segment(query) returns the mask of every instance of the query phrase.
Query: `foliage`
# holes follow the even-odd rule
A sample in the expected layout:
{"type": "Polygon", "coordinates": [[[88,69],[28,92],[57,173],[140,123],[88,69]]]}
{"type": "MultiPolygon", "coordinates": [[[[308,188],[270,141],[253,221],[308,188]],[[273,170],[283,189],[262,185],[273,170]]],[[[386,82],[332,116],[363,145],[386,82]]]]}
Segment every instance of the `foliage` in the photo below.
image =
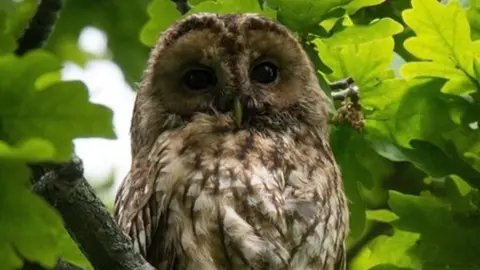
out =
{"type": "Polygon", "coordinates": [[[103,106],[93,104],[88,101],[88,93],[84,83],[77,81],[60,81],[58,73],[61,68],[61,60],[52,53],[41,50],[34,51],[20,58],[11,53],[15,46],[14,26],[17,15],[21,16],[22,8],[8,3],[0,5],[0,29],[1,37],[0,72],[1,76],[0,85],[0,256],[2,260],[2,269],[16,269],[22,266],[24,259],[37,262],[46,267],[53,266],[59,256],[77,265],[86,267],[90,266],[64,228],[60,216],[42,199],[30,191],[30,173],[26,163],[42,161],[61,161],[69,159],[72,153],[74,138],[99,137],[114,138],[111,110],[103,106]]]}
{"type": "MultiPolygon", "coordinates": [[[[241,0],[195,0],[191,12],[255,12],[277,19],[296,32],[317,68],[320,82],[332,81],[352,76],[361,89],[361,102],[366,120],[365,129],[360,134],[345,126],[332,126],[331,143],[342,171],[351,213],[348,260],[350,270],[379,269],[480,269],[480,257],[476,255],[480,247],[480,133],[478,127],[480,116],[480,1],[393,0],[241,0]]],[[[148,47],[153,45],[159,33],[181,17],[170,0],[133,1],[68,1],[46,50],[38,50],[19,58],[12,55],[16,40],[35,11],[36,0],[12,1],[0,1],[0,256],[4,269],[17,269],[24,258],[51,267],[58,256],[80,265],[89,265],[63,229],[60,216],[41,199],[29,191],[29,176],[26,164],[30,162],[67,159],[72,152],[72,139],[82,137],[114,137],[110,111],[106,108],[89,102],[85,86],[80,82],[60,81],[58,72],[63,61],[73,61],[80,65],[97,58],[111,59],[121,67],[129,84],[138,81],[148,55],[148,47]],[[108,38],[108,52],[103,55],[93,55],[82,50],[77,44],[78,35],[85,26],[94,26],[105,32],[108,38]]]]}

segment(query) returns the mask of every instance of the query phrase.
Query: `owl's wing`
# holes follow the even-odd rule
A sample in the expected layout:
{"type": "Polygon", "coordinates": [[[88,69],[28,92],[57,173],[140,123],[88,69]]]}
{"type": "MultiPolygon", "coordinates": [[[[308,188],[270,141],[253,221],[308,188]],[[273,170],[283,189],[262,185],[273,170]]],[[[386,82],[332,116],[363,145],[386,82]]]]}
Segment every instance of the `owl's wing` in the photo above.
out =
{"type": "Polygon", "coordinates": [[[178,269],[178,260],[172,248],[166,245],[164,232],[166,232],[167,220],[165,216],[161,213],[158,199],[159,195],[155,190],[155,182],[162,179],[152,179],[151,174],[148,169],[132,166],[132,170],[126,177],[119,188],[115,201],[115,207],[114,216],[121,229],[132,239],[135,249],[153,266],[160,270],[169,270],[178,269]]]}
{"type": "Polygon", "coordinates": [[[334,270],[346,270],[347,268],[346,261],[347,257],[345,244],[343,244],[339,251],[337,258],[337,260],[334,267],[334,270]]]}

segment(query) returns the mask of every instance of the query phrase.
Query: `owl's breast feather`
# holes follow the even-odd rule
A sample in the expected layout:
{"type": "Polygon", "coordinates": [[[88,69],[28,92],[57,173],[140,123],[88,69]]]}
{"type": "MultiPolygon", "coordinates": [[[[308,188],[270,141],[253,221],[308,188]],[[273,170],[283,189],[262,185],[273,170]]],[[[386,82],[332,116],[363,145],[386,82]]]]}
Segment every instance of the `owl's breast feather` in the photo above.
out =
{"type": "Polygon", "coordinates": [[[295,141],[285,134],[274,134],[270,135],[246,132],[207,134],[192,137],[181,134],[166,134],[157,140],[157,151],[153,150],[149,160],[154,161],[149,171],[155,179],[155,190],[160,202],[159,206],[167,221],[167,241],[190,261],[189,269],[220,269],[219,264],[231,269],[237,265],[249,265],[256,267],[268,265],[270,269],[279,269],[288,265],[290,269],[323,269],[316,266],[328,259],[343,242],[346,218],[345,201],[336,166],[327,160],[319,161],[322,154],[330,149],[315,149],[310,146],[295,141]]]}

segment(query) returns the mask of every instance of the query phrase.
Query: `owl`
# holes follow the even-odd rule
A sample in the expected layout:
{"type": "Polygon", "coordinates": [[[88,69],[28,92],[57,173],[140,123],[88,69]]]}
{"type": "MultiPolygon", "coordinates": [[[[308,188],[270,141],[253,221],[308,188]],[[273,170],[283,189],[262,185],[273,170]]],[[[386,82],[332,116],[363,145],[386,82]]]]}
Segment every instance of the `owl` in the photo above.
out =
{"type": "Polygon", "coordinates": [[[119,188],[115,201],[115,218],[121,228],[133,241],[135,247],[156,269],[209,270],[259,269],[272,270],[316,270],[345,269],[345,239],[348,232],[348,212],[340,172],[329,144],[328,116],[329,100],[319,86],[315,70],[301,45],[287,28],[272,20],[255,14],[230,14],[224,15],[201,13],[191,15],[177,22],[161,34],[151,53],[137,93],[131,125],[131,140],[132,162],[130,171],[119,188]]]}

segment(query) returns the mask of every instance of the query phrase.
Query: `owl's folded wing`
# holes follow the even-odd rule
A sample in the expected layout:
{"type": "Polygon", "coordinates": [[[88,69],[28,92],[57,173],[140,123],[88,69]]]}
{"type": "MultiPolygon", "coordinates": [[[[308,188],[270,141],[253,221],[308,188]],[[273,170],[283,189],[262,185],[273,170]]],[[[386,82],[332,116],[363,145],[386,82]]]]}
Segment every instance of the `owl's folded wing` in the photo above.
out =
{"type": "Polygon", "coordinates": [[[115,210],[114,215],[117,222],[123,231],[131,238],[135,248],[150,264],[160,270],[174,269],[178,269],[178,262],[173,250],[166,245],[164,232],[166,232],[166,225],[167,227],[166,217],[159,212],[160,208],[154,192],[153,181],[148,181],[146,174],[141,175],[134,173],[129,173],[124,180],[119,189],[115,201],[115,210]]]}
{"type": "Polygon", "coordinates": [[[345,244],[343,244],[339,251],[338,255],[337,256],[337,260],[334,267],[334,270],[346,270],[347,268],[346,261],[347,257],[345,244]]]}

